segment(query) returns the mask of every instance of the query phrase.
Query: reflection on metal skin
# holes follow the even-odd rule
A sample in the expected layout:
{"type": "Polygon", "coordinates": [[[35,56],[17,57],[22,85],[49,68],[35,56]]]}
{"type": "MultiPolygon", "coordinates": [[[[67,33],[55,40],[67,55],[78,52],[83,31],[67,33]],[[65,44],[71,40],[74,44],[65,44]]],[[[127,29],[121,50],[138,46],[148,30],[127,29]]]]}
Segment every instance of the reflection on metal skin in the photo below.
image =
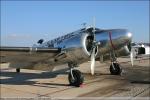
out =
{"type": "MultiPolygon", "coordinates": [[[[128,30],[124,29],[116,29],[104,30],[96,29],[95,35],[97,43],[98,42],[100,42],[100,44],[97,49],[96,51],[97,56],[96,56],[97,58],[108,53],[112,52],[112,50],[115,50],[117,53],[117,55],[124,55],[124,56],[129,54],[129,51],[127,46],[131,41],[132,35],[128,30]]],[[[62,48],[62,51],[65,51],[67,56],[66,58],[60,60],[64,61],[72,62],[76,62],[81,63],[88,60],[90,58],[91,48],[91,42],[89,41],[93,41],[93,37],[88,32],[84,31],[85,32],[80,31],[79,34],[77,34],[73,37],[66,40],[57,46],[62,48]]]]}
{"type": "Polygon", "coordinates": [[[99,52],[101,52],[98,54],[104,54],[112,51],[113,50],[119,50],[120,48],[125,46],[131,42],[132,35],[128,30],[122,29],[111,29],[113,30],[109,30],[97,31],[96,34],[96,40],[100,42],[101,44],[99,48],[99,52]]]}
{"type": "MultiPolygon", "coordinates": [[[[92,46],[91,47],[92,43],[91,45],[92,41],[92,37],[93,38],[89,33],[83,32],[83,33],[75,35],[74,37],[70,38],[63,42],[58,45],[61,49],[62,47],[62,52],[65,52],[67,57],[63,59],[61,59],[62,62],[64,59],[64,63],[65,61],[70,62],[76,62],[81,63],[88,60],[89,59],[92,46]]],[[[95,53],[97,54],[98,50],[97,49],[95,53]]]]}

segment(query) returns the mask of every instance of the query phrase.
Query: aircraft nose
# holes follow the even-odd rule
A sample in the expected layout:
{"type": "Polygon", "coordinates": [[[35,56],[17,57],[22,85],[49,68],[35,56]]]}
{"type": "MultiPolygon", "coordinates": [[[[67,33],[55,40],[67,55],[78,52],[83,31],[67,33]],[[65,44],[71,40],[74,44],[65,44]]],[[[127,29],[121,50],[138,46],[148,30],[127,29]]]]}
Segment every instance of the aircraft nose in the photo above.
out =
{"type": "Polygon", "coordinates": [[[113,30],[112,33],[112,37],[110,33],[110,36],[113,38],[110,38],[110,42],[113,48],[114,47],[119,48],[128,44],[131,43],[132,39],[132,33],[129,31],[125,29],[121,29],[117,30],[113,30]]]}
{"type": "Polygon", "coordinates": [[[128,31],[125,33],[125,42],[126,42],[130,43],[132,40],[132,33],[128,31]]]}
{"type": "Polygon", "coordinates": [[[132,38],[132,33],[131,32],[127,32],[127,36],[128,38],[132,38]]]}

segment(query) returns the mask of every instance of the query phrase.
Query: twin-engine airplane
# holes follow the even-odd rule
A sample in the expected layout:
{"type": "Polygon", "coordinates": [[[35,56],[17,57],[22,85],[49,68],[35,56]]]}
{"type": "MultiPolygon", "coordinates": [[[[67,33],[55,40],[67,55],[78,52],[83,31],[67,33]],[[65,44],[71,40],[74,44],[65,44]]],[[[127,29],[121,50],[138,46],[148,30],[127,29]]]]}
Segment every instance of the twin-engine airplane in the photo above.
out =
{"type": "Polygon", "coordinates": [[[79,63],[80,64],[88,61],[91,60],[91,68],[89,67],[91,69],[91,73],[93,76],[94,72],[95,60],[106,61],[108,57],[111,61],[110,69],[110,73],[113,75],[119,75],[122,71],[117,61],[117,57],[129,55],[131,52],[131,61],[133,64],[133,59],[131,49],[131,47],[132,33],[125,29],[113,29],[105,30],[93,27],[88,27],[90,28],[83,28],[52,40],[45,42],[44,43],[42,38],[38,42],[39,44],[35,46],[31,47],[10,47],[2,46],[0,47],[1,57],[1,62],[10,62],[9,67],[11,67],[16,68],[16,72],[20,72],[20,69],[37,69],[51,71],[53,70],[54,66],[58,65],[65,64],[67,63],[70,70],[68,77],[68,78],[70,85],[79,87],[83,82],[84,80],[83,74],[78,70],[73,68],[78,67],[79,63]]]}

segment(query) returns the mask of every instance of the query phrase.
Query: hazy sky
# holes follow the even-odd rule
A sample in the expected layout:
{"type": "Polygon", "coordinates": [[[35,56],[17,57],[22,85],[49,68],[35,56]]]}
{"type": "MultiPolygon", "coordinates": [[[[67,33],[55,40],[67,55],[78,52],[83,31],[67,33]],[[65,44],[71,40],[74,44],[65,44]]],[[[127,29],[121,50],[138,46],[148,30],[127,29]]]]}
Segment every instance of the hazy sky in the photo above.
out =
{"type": "Polygon", "coordinates": [[[124,28],[127,29],[133,33],[133,40],[137,42],[149,42],[149,1],[93,1],[39,1],[2,1],[1,4],[1,45],[14,46],[32,46],[33,44],[37,42],[37,40],[42,38],[46,40],[49,40],[59,36],[76,30],[82,27],[82,25],[81,24],[85,22],[89,25],[91,25],[93,16],[95,16],[96,20],[96,27],[104,29],[120,28],[124,28]]]}

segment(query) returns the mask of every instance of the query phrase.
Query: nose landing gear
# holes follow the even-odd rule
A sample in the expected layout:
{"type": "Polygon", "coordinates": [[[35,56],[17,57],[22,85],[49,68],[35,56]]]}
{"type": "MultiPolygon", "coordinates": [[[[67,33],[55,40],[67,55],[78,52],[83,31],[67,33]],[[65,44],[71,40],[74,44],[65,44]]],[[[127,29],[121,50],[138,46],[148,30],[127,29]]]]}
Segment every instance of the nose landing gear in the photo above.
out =
{"type": "Polygon", "coordinates": [[[120,75],[122,71],[122,69],[118,63],[111,62],[113,63],[110,65],[110,73],[113,75],[120,75]]]}
{"type": "Polygon", "coordinates": [[[82,73],[78,70],[72,70],[72,75],[71,72],[69,73],[68,78],[70,85],[73,86],[79,87],[83,82],[84,81],[84,77],[82,73]]]}
{"type": "Polygon", "coordinates": [[[68,65],[70,69],[70,71],[68,77],[69,82],[71,86],[74,86],[79,87],[84,81],[84,76],[83,75],[79,70],[73,69],[75,67],[74,64],[68,64],[68,65]]]}

